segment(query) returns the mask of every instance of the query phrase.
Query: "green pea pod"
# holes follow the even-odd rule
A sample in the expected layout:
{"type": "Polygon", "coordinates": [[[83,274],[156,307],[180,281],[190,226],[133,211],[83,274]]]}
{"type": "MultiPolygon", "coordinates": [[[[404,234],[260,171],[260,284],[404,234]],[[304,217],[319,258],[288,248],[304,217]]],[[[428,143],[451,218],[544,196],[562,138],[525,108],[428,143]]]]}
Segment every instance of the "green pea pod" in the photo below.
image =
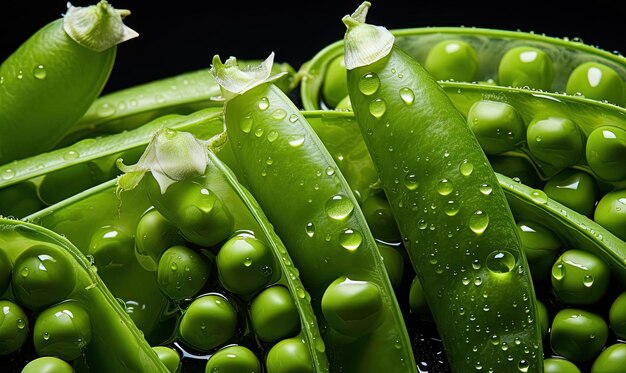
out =
{"type": "Polygon", "coordinates": [[[487,370],[500,371],[537,371],[542,369],[542,340],[537,315],[536,298],[527,263],[510,209],[484,153],[462,117],[433,78],[411,57],[394,44],[394,36],[384,28],[366,24],[365,19],[370,3],[364,2],[353,15],[342,18],[348,29],[345,39],[349,94],[363,137],[373,159],[414,268],[422,285],[453,371],[487,370]],[[493,187],[487,196],[481,189],[485,184],[493,187]],[[499,347],[503,342],[510,346],[506,352],[499,347]]]}
{"type": "MultiPolygon", "coordinates": [[[[70,299],[87,312],[92,328],[91,340],[84,348],[84,355],[74,361],[74,367],[77,371],[102,372],[137,372],[144,371],[167,372],[140,332],[105,285],[90,262],[68,239],[42,227],[24,222],[1,218],[0,223],[0,252],[17,272],[12,277],[13,296],[9,297],[27,308],[39,308],[65,301],[70,299]]],[[[29,327],[23,325],[27,320],[17,319],[17,328],[28,331],[29,327]]],[[[47,335],[50,340],[63,337],[55,334],[54,325],[50,325],[52,331],[47,335]]],[[[74,314],[75,322],[85,322],[84,318],[74,314]]],[[[44,325],[44,340],[48,330],[44,325]]],[[[61,352],[69,346],[61,346],[61,352]]],[[[34,331],[38,330],[36,324],[34,331]]]]}
{"type": "Polygon", "coordinates": [[[21,201],[31,200],[30,204],[16,214],[2,210],[0,213],[21,217],[31,214],[45,205],[58,202],[62,199],[78,193],[86,188],[84,184],[76,183],[72,181],[93,180],[87,187],[115,178],[119,171],[115,165],[116,158],[123,157],[130,161],[136,160],[149,142],[154,132],[158,129],[165,126],[170,128],[190,131],[200,138],[208,139],[222,131],[221,108],[207,108],[188,115],[167,115],[156,119],[136,129],[95,139],[85,139],[66,147],[20,160],[0,167],[0,206],[13,207],[15,193],[10,191],[20,192],[21,201]]]}
{"type": "Polygon", "coordinates": [[[63,19],[53,21],[35,33],[0,65],[0,101],[2,105],[0,112],[0,127],[3,133],[0,143],[0,165],[51,149],[62,138],[65,133],[86,111],[102,90],[112,69],[116,53],[116,45],[138,35],[122,24],[122,17],[131,13],[126,10],[116,10],[103,0],[96,5],[79,9],[70,5],[63,19]]]}
{"type": "Polygon", "coordinates": [[[218,56],[214,57],[212,70],[223,90],[226,101],[224,114],[229,141],[242,170],[246,183],[281,237],[300,272],[303,284],[311,296],[311,301],[318,317],[331,366],[336,370],[346,372],[415,372],[416,368],[404,322],[378,249],[350,187],[338,170],[337,166],[302,114],[286,95],[271,83],[270,70],[273,54],[259,68],[240,71],[234,59],[229,59],[223,66],[218,56]]]}
{"type": "MultiPolygon", "coordinates": [[[[206,68],[158,80],[117,91],[98,98],[81,118],[71,128],[63,140],[62,144],[70,144],[83,137],[87,136],[92,137],[97,134],[116,133],[133,129],[165,114],[189,114],[198,110],[213,106],[222,106],[222,101],[217,99],[221,95],[220,88],[206,68]]],[[[290,65],[283,63],[274,66],[274,73],[287,72],[277,83],[280,88],[287,93],[291,91],[297,83],[294,70],[290,65]]],[[[257,61],[245,61],[242,65],[253,64],[257,61]]]]}
{"type": "MultiPolygon", "coordinates": [[[[390,30],[395,37],[396,44],[423,65],[439,81],[487,82],[501,86],[528,87],[539,90],[572,94],[581,94],[591,99],[604,100],[623,106],[625,102],[626,58],[618,53],[613,53],[585,44],[580,40],[563,39],[525,32],[463,27],[427,27],[390,30]]],[[[303,106],[308,111],[330,106],[337,101],[328,97],[347,96],[347,89],[327,80],[326,75],[339,76],[335,69],[346,69],[335,63],[344,54],[343,41],[338,41],[322,49],[300,69],[303,76],[300,88],[303,106]],[[334,93],[326,92],[331,85],[334,93]]]]}

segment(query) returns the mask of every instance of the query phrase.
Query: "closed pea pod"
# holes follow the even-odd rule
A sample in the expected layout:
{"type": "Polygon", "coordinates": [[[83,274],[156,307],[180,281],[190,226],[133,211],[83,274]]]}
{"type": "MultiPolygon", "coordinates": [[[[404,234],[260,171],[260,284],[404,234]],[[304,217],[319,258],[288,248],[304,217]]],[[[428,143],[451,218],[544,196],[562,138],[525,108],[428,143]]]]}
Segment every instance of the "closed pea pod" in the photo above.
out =
{"type": "Polygon", "coordinates": [[[520,244],[511,213],[483,152],[461,116],[438,85],[417,62],[394,45],[394,36],[385,29],[365,24],[365,17],[370,4],[365,1],[354,14],[343,19],[348,29],[345,39],[348,86],[352,104],[364,138],[378,171],[383,187],[391,205],[406,247],[424,290],[453,371],[487,370],[502,371],[535,371],[542,368],[541,338],[534,293],[525,256],[520,244]],[[490,342],[488,335],[479,332],[486,329],[498,336],[500,341],[515,346],[504,353],[490,342]],[[461,208],[450,214],[443,214],[448,200],[457,200],[461,208]],[[475,279],[472,287],[462,284],[460,271],[475,279]],[[408,175],[415,175],[418,187],[403,183],[408,175]],[[489,184],[493,190],[487,196],[481,192],[481,184],[489,184]],[[474,346],[478,354],[467,348],[466,339],[474,346]],[[496,313],[502,315],[503,319],[493,319],[496,313]],[[417,210],[410,209],[413,203],[417,203],[417,210]],[[460,307],[466,307],[465,312],[459,312],[460,307]],[[506,299],[499,296],[505,292],[506,299]]]}
{"type": "Polygon", "coordinates": [[[69,128],[82,116],[104,87],[114,63],[117,44],[138,35],[122,24],[122,17],[131,13],[126,10],[116,10],[104,0],[96,5],[83,8],[70,7],[63,18],[49,23],[31,37],[0,65],[0,101],[2,105],[0,112],[0,125],[4,133],[0,145],[0,164],[49,150],[58,142],[69,128]]]}

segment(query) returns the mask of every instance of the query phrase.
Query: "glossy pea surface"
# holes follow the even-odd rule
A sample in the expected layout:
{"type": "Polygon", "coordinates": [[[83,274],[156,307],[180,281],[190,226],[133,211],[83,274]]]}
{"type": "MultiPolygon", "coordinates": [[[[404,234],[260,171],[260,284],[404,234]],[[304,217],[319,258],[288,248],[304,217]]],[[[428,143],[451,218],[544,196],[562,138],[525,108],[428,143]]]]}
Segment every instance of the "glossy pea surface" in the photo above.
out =
{"type": "Polygon", "coordinates": [[[586,216],[590,216],[594,209],[596,200],[597,186],[595,179],[589,174],[583,171],[567,169],[549,179],[543,189],[548,197],[586,216]]]}
{"type": "Polygon", "coordinates": [[[151,209],[142,215],[137,225],[135,235],[135,249],[139,259],[140,264],[147,270],[156,271],[159,259],[165,250],[175,245],[183,243],[183,238],[179,235],[177,227],[168,220],[156,209],[151,209]]]}
{"type": "Polygon", "coordinates": [[[591,373],[619,373],[624,371],[624,363],[626,360],[626,343],[615,343],[602,351],[595,360],[591,368],[591,373]]]}
{"type": "Polygon", "coordinates": [[[249,294],[261,288],[269,282],[275,265],[274,260],[269,249],[263,242],[252,236],[247,234],[239,234],[228,240],[222,247],[217,255],[216,260],[220,282],[224,288],[237,294],[249,294]]]}
{"type": "Polygon", "coordinates": [[[288,290],[282,286],[273,286],[264,290],[254,298],[250,306],[250,315],[252,326],[258,338],[266,342],[275,342],[281,339],[294,336],[300,330],[300,321],[295,304],[288,290]]]}
{"type": "Polygon", "coordinates": [[[571,119],[556,117],[549,117],[547,118],[537,118],[530,122],[527,129],[526,135],[528,147],[532,155],[543,162],[558,167],[567,167],[575,164],[579,161],[583,154],[583,138],[577,125],[571,119]]]}
{"type": "Polygon", "coordinates": [[[172,300],[181,300],[186,298],[190,298],[199,292],[208,280],[210,273],[210,267],[205,258],[197,251],[184,246],[173,246],[164,252],[159,261],[157,271],[157,282],[164,293],[172,300]]]}
{"type": "Polygon", "coordinates": [[[104,269],[112,267],[121,267],[129,265],[130,262],[135,260],[134,249],[134,242],[133,237],[123,231],[110,226],[106,226],[99,229],[94,232],[89,243],[89,253],[97,264],[99,269],[104,269]]]}
{"type": "Polygon", "coordinates": [[[404,273],[404,258],[401,253],[401,248],[384,243],[378,242],[377,246],[382,257],[384,265],[392,285],[394,289],[398,289],[400,287],[404,273]]]}
{"type": "Polygon", "coordinates": [[[598,203],[594,212],[593,219],[598,223],[621,239],[626,241],[626,189],[618,189],[605,194],[598,203]]]}
{"type": "Polygon", "coordinates": [[[85,349],[92,339],[92,328],[90,318],[88,312],[81,306],[73,302],[64,302],[44,310],[37,318],[33,329],[35,349],[40,356],[55,356],[68,361],[74,360],[83,354],[85,349]]]}
{"type": "Polygon", "coordinates": [[[624,89],[625,91],[624,81],[620,75],[611,68],[603,64],[594,62],[588,62],[582,64],[572,71],[567,82],[566,91],[569,94],[580,94],[591,99],[607,101],[614,104],[620,105],[624,105],[624,89]]]}
{"type": "Polygon", "coordinates": [[[608,338],[609,331],[606,323],[601,316],[591,312],[583,310],[571,308],[566,308],[558,312],[553,319],[550,336],[550,345],[553,351],[562,356],[572,361],[579,362],[584,362],[589,361],[596,357],[600,352],[604,346],[608,338]]]}
{"type": "Polygon", "coordinates": [[[550,276],[551,268],[561,248],[562,244],[559,238],[550,230],[541,224],[531,221],[521,220],[516,223],[517,228],[521,241],[522,247],[526,255],[533,278],[537,280],[544,279],[550,276]]]}
{"type": "Polygon", "coordinates": [[[566,304],[571,305],[581,305],[594,303],[601,299],[605,294],[609,284],[610,274],[610,269],[606,263],[595,255],[585,251],[575,249],[571,249],[564,252],[555,262],[552,268],[551,277],[552,286],[555,293],[560,300],[566,304]]]}
{"type": "Polygon", "coordinates": [[[544,360],[544,368],[543,373],[580,373],[580,371],[576,365],[568,360],[561,358],[554,357],[556,358],[548,358],[544,360]]]}
{"type": "Polygon", "coordinates": [[[623,161],[626,156],[626,130],[622,128],[607,126],[601,126],[593,130],[589,135],[587,139],[586,150],[586,158],[589,165],[593,172],[601,178],[605,180],[612,181],[622,180],[626,178],[626,170],[623,166],[623,161]]]}
{"type": "Polygon", "coordinates": [[[425,69],[434,77],[438,80],[475,81],[479,67],[477,54],[473,47],[469,44],[461,40],[446,40],[440,42],[432,47],[427,54],[424,64],[425,69]]]}
{"type": "Polygon", "coordinates": [[[552,60],[549,55],[540,49],[532,47],[521,46],[512,48],[505,53],[502,57],[498,69],[498,81],[501,86],[522,87],[528,87],[543,90],[550,90],[554,76],[554,69],[552,60]]]}
{"type": "Polygon", "coordinates": [[[230,339],[235,334],[237,323],[237,311],[226,298],[216,295],[207,295],[196,299],[189,305],[182,318],[179,327],[179,334],[186,343],[198,350],[207,351],[217,347],[230,339]]]}
{"type": "Polygon", "coordinates": [[[621,338],[626,339],[626,291],[617,296],[611,305],[609,312],[609,318],[610,326],[612,330],[617,336],[621,338]]]}
{"type": "Polygon", "coordinates": [[[180,365],[180,357],[179,353],[175,350],[169,347],[163,346],[156,346],[152,348],[157,354],[161,362],[166,366],[170,373],[176,372],[180,365]]]}
{"type": "Polygon", "coordinates": [[[472,105],[467,115],[467,123],[486,154],[496,155],[516,148],[524,140],[525,128],[523,121],[514,107],[507,103],[485,100],[481,100],[472,105]]]}
{"type": "Polygon", "coordinates": [[[72,366],[65,361],[56,357],[45,356],[34,359],[30,362],[22,369],[21,373],[74,373],[72,366]]]}
{"type": "Polygon", "coordinates": [[[29,334],[29,324],[27,316],[19,305],[7,300],[0,300],[0,355],[8,355],[20,349],[26,340],[29,334]]]}
{"type": "Polygon", "coordinates": [[[398,230],[395,220],[388,202],[384,196],[380,194],[373,194],[364,200],[361,206],[364,216],[375,238],[382,241],[392,243],[401,241],[401,236],[398,230]]]}
{"type": "Polygon", "coordinates": [[[424,319],[432,319],[431,312],[427,302],[425,293],[420,281],[416,275],[412,281],[409,292],[409,305],[411,312],[414,312],[419,318],[424,319]]]}
{"type": "Polygon", "coordinates": [[[267,373],[312,373],[313,371],[310,359],[310,355],[301,339],[297,338],[288,338],[277,343],[271,348],[266,357],[266,367],[267,373]]]}
{"type": "Polygon", "coordinates": [[[261,373],[261,365],[259,360],[255,354],[249,349],[243,346],[228,346],[218,351],[208,359],[205,369],[205,373],[218,373],[222,372],[227,373],[261,373]]]}

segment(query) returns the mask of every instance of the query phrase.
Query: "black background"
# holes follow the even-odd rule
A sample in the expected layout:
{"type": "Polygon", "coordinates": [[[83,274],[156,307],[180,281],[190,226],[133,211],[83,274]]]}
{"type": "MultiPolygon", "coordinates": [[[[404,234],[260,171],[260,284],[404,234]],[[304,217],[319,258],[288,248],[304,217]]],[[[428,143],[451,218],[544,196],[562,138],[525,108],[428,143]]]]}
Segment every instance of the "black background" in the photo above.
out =
{"type": "MultiPolygon", "coordinates": [[[[326,2],[320,1],[292,1],[287,3],[272,1],[243,2],[230,0],[210,1],[171,1],[167,2],[116,0],[109,0],[114,7],[130,9],[132,13],[124,22],[141,35],[119,46],[116,63],[104,93],[144,82],[210,66],[212,55],[219,54],[223,59],[231,55],[243,59],[263,59],[273,50],[277,61],[286,62],[297,68],[326,45],[342,38],[345,30],[340,20],[343,15],[350,13],[360,4],[360,0],[326,2]]],[[[368,19],[369,23],[383,25],[390,29],[433,26],[457,26],[494,28],[512,30],[531,31],[557,37],[580,37],[585,43],[626,54],[626,4],[622,1],[581,1],[579,5],[572,2],[536,1],[502,1],[498,3],[477,2],[373,0],[368,19]]],[[[5,58],[40,27],[62,15],[66,8],[66,0],[24,1],[4,1],[0,9],[0,61],[5,58]]],[[[72,4],[79,6],[94,4],[96,0],[75,0],[72,4]]]]}

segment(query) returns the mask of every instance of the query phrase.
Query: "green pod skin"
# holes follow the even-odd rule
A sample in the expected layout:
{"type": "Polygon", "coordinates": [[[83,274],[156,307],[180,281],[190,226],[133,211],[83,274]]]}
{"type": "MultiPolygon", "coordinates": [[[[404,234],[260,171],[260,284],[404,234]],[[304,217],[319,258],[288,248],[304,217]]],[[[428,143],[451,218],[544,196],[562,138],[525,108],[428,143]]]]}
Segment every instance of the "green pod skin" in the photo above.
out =
{"type": "MultiPolygon", "coordinates": [[[[41,263],[48,264],[52,261],[63,267],[64,273],[74,273],[73,280],[66,277],[57,278],[53,276],[49,277],[49,287],[60,286],[65,287],[69,284],[70,290],[61,301],[71,299],[72,303],[62,303],[53,307],[73,310],[77,323],[66,323],[62,326],[54,321],[56,312],[51,309],[40,314],[46,321],[35,321],[35,328],[40,334],[42,342],[60,342],[69,335],[61,329],[69,330],[73,329],[77,333],[67,342],[76,343],[76,335],[85,339],[84,354],[76,360],[77,366],[84,365],[89,366],[93,372],[128,372],[149,371],[166,373],[167,371],[135,325],[117,300],[109,291],[88,259],[67,239],[41,226],[14,220],[0,219],[0,246],[12,263],[16,262],[33,247],[38,251],[41,263]],[[49,331],[49,340],[45,341],[45,331],[49,331]],[[90,342],[85,333],[89,333],[92,337],[90,342]]],[[[27,372],[44,372],[53,367],[60,372],[64,371],[62,367],[68,365],[52,358],[44,358],[35,360],[23,369],[27,372]]],[[[31,270],[27,273],[22,269],[19,273],[30,275],[35,273],[31,270]]],[[[35,347],[39,343],[35,337],[35,347]]],[[[24,325],[24,330],[28,330],[28,326],[24,325]]]]}
{"type": "Polygon", "coordinates": [[[225,122],[234,153],[242,169],[246,183],[285,243],[308,292],[322,328],[326,332],[323,336],[331,367],[346,372],[415,372],[416,368],[401,313],[375,242],[349,185],[338,171],[338,167],[302,114],[283,92],[270,83],[263,83],[227,101],[225,105],[225,122]],[[377,329],[359,339],[342,335],[329,326],[320,309],[323,294],[331,283],[342,276],[357,281],[365,281],[377,288],[382,299],[382,322],[377,329]]]}
{"type": "MultiPolygon", "coordinates": [[[[409,256],[422,285],[453,371],[462,372],[477,369],[499,371],[542,370],[542,342],[534,291],[527,263],[510,210],[486,157],[466,123],[437,83],[416,60],[394,45],[387,55],[378,60],[348,69],[348,87],[354,112],[402,235],[409,256]],[[501,343],[512,346],[505,352],[490,342],[489,335],[497,335],[501,343]],[[480,189],[486,183],[492,190],[486,195],[480,189]],[[463,282],[462,278],[471,278],[472,282],[463,282]],[[495,313],[503,316],[495,319],[495,313]]],[[[343,18],[348,28],[345,39],[356,52],[359,45],[371,41],[358,39],[358,32],[373,28],[352,18],[343,18]]]]}
{"type": "MultiPolygon", "coordinates": [[[[116,54],[116,45],[101,51],[95,51],[70,37],[64,29],[64,19],[58,19],[41,28],[26,41],[0,65],[0,100],[4,108],[0,111],[0,121],[3,134],[0,144],[0,165],[12,161],[50,150],[62,137],[67,130],[84,114],[103,89],[112,69],[116,54]]],[[[107,34],[107,30],[101,30],[102,21],[109,21],[109,16],[101,13],[85,26],[107,34]]],[[[106,2],[98,5],[99,9],[107,6],[106,2]]]]}

